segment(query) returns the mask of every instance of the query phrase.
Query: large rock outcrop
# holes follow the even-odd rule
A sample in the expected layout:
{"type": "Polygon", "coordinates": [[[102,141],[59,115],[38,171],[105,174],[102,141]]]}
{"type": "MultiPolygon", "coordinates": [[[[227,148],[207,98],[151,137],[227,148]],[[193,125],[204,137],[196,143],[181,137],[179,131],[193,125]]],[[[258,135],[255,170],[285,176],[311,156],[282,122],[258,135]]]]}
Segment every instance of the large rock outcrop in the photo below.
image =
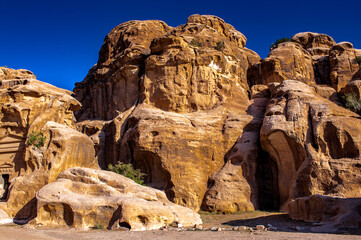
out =
{"type": "Polygon", "coordinates": [[[304,49],[306,49],[312,56],[315,78],[316,83],[321,84],[325,84],[330,85],[330,60],[329,53],[330,55],[330,50],[336,43],[333,38],[325,34],[314,33],[310,32],[302,32],[292,36],[292,41],[300,43],[304,49]]]}
{"type": "Polygon", "coordinates": [[[315,232],[336,232],[340,229],[345,228],[361,228],[361,198],[344,198],[327,196],[317,195],[313,195],[309,197],[298,198],[290,202],[288,209],[290,218],[296,220],[301,220],[309,222],[318,223],[319,226],[310,229],[315,232]]]}
{"type": "Polygon", "coordinates": [[[331,71],[330,75],[331,85],[333,87],[338,91],[339,91],[347,85],[347,83],[356,78],[360,79],[359,76],[360,67],[356,60],[356,53],[354,48],[352,44],[348,42],[343,42],[335,45],[331,48],[330,53],[330,67],[331,71]]]}
{"type": "Polygon", "coordinates": [[[286,43],[281,43],[271,50],[267,58],[263,59],[261,62],[253,66],[248,73],[249,77],[249,81],[253,84],[267,84],[273,82],[281,82],[285,80],[292,79],[300,81],[309,84],[315,84],[315,77],[312,58],[311,54],[302,47],[299,43],[293,42],[284,42],[286,43]]]}
{"type": "Polygon", "coordinates": [[[3,208],[11,217],[31,219],[36,215],[36,201],[35,196],[36,192],[49,183],[55,181],[60,173],[65,170],[72,167],[82,167],[99,168],[95,156],[93,143],[89,137],[67,126],[50,121],[45,124],[41,130],[45,137],[44,147],[38,148],[34,146],[28,146],[24,157],[25,172],[19,176],[14,178],[11,182],[7,199],[3,208]]]}
{"type": "MultiPolygon", "coordinates": [[[[77,98],[83,105],[76,115],[80,121],[79,125],[83,130],[93,129],[92,120],[103,120],[103,128],[98,128],[90,133],[97,146],[102,146],[97,154],[101,166],[105,167],[110,163],[129,162],[147,174],[147,184],[165,191],[170,199],[176,203],[198,210],[202,203],[210,178],[224,166],[226,153],[230,151],[245,128],[254,117],[246,112],[250,103],[248,94],[250,88],[247,82],[247,71],[250,65],[259,62],[260,58],[256,53],[245,48],[246,38],[223,20],[214,16],[192,15],[185,24],[173,29],[160,21],[131,21],[118,26],[108,35],[100,52],[98,64],[92,68],[83,82],[77,84],[74,90],[77,98]]],[[[245,199],[239,199],[240,209],[251,209],[254,203],[247,191],[245,199]]],[[[241,174],[239,178],[249,187],[245,176],[241,174]]],[[[245,168],[244,172],[253,171],[245,168]]],[[[251,179],[255,175],[250,173],[251,179]]]]}
{"type": "Polygon", "coordinates": [[[101,225],[109,229],[116,229],[120,226],[130,228],[130,230],[147,230],[158,229],[175,223],[187,227],[202,223],[199,215],[192,210],[177,205],[169,201],[164,192],[144,186],[139,185],[130,179],[115,173],[107,171],[84,168],[70,168],[60,174],[58,179],[54,182],[44,187],[36,194],[38,215],[35,222],[49,226],[69,226],[79,228],[89,228],[101,225]]]}
{"type": "Polygon", "coordinates": [[[361,145],[361,139],[359,134],[361,130],[361,119],[358,115],[316,94],[314,88],[297,81],[289,80],[278,85],[274,83],[270,85],[272,97],[268,104],[261,130],[261,140],[262,146],[271,156],[277,164],[280,203],[284,205],[292,199],[307,196],[314,194],[330,195],[342,197],[361,197],[361,159],[360,155],[361,145]]]}
{"type": "Polygon", "coordinates": [[[259,134],[266,106],[270,96],[267,86],[261,85],[254,85],[251,90],[251,103],[247,111],[253,118],[244,128],[231,150],[226,154],[225,159],[226,162],[222,169],[211,177],[209,186],[203,201],[203,210],[225,212],[248,211],[261,208],[274,209],[278,207],[278,202],[273,199],[273,182],[269,180],[273,179],[272,167],[267,165],[269,164],[268,157],[261,149],[259,143],[259,134]],[[266,178],[267,173],[271,175],[269,179],[266,178]],[[267,194],[267,190],[271,190],[271,194],[267,194]],[[262,199],[258,198],[262,194],[262,199]]]}
{"type": "Polygon", "coordinates": [[[94,157],[94,150],[93,143],[87,136],[76,131],[76,126],[73,111],[80,109],[80,103],[71,96],[71,91],[63,90],[46,83],[36,80],[34,75],[30,71],[1,68],[1,73],[0,96],[0,140],[1,150],[0,171],[2,176],[10,185],[7,190],[0,207],[6,211],[11,217],[27,218],[35,215],[35,193],[46,184],[56,179],[59,173],[69,167],[81,166],[92,167],[98,167],[94,157]],[[32,145],[26,140],[35,135],[38,140],[42,138],[42,143],[37,146],[32,145]]]}

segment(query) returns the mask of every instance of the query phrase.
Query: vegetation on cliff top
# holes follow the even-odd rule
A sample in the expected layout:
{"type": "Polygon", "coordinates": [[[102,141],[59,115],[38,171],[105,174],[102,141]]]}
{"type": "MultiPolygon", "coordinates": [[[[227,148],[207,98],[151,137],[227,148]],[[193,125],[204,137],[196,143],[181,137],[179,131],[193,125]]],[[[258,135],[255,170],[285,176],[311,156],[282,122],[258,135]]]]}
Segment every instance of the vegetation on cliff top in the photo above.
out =
{"type": "Polygon", "coordinates": [[[283,38],[275,40],[277,41],[273,43],[272,43],[270,47],[270,51],[271,50],[276,47],[277,47],[278,44],[286,42],[291,42],[291,39],[286,37],[283,38]]]}

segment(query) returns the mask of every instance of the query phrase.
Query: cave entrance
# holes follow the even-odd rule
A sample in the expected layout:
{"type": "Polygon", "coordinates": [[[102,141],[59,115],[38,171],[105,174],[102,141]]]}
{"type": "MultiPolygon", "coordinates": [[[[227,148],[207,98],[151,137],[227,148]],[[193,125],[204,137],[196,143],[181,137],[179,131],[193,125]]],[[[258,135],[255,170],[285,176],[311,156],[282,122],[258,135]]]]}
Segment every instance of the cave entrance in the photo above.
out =
{"type": "Polygon", "coordinates": [[[8,194],[10,184],[9,179],[9,174],[2,174],[0,178],[0,201],[6,201],[8,194]]]}
{"type": "Polygon", "coordinates": [[[280,207],[280,203],[278,183],[278,171],[277,164],[270,156],[267,152],[261,151],[257,169],[258,175],[257,180],[258,178],[259,198],[259,209],[265,211],[278,211],[280,207]]]}

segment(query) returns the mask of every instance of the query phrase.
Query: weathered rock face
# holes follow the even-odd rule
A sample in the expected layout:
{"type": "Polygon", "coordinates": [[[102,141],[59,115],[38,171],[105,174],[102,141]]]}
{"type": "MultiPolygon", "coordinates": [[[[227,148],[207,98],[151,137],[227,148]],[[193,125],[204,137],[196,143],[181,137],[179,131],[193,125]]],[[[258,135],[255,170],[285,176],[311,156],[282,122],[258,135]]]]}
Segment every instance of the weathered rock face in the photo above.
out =
{"type": "Polygon", "coordinates": [[[315,84],[315,76],[313,67],[312,62],[312,57],[310,53],[303,48],[300,44],[293,42],[286,42],[277,45],[276,47],[271,50],[268,57],[264,59],[261,63],[255,65],[250,69],[249,76],[249,81],[253,84],[267,84],[273,82],[281,82],[288,79],[292,79],[307,83],[308,84],[315,84]]]}
{"type": "Polygon", "coordinates": [[[348,94],[355,94],[357,99],[360,99],[361,97],[361,80],[356,80],[348,83],[347,84],[341,91],[342,96],[343,95],[348,94]]]}
{"type": "Polygon", "coordinates": [[[164,192],[137,184],[133,181],[123,176],[107,171],[97,170],[86,168],[70,168],[60,174],[58,180],[42,188],[36,195],[38,215],[35,222],[50,226],[70,226],[78,228],[90,228],[98,225],[102,225],[109,229],[116,229],[120,226],[127,226],[132,230],[148,230],[157,229],[175,223],[185,226],[192,226],[202,223],[199,215],[195,212],[189,209],[176,205],[168,200],[164,192]]]}
{"type": "MultiPolygon", "coordinates": [[[[189,17],[187,23],[176,28],[168,27],[165,23],[157,21],[131,22],[120,25],[109,34],[101,51],[98,64],[92,68],[87,78],[74,89],[76,96],[84,106],[76,115],[79,120],[103,119],[103,127],[90,134],[104,147],[99,150],[98,158],[102,167],[118,161],[130,162],[147,174],[147,184],[165,191],[170,199],[176,203],[199,210],[208,186],[209,178],[224,166],[226,154],[233,146],[244,129],[254,117],[246,112],[251,103],[248,96],[249,86],[247,82],[247,71],[250,65],[260,61],[259,55],[245,48],[246,37],[218,17],[194,15],[189,17]],[[142,49],[141,55],[127,53],[133,51],[133,47],[122,46],[135,46],[142,49]],[[125,69],[129,69],[129,74],[121,74],[125,69]],[[115,101],[116,105],[105,100],[115,101]]],[[[241,205],[240,209],[253,208],[250,200],[239,199],[240,204],[247,202],[247,207],[241,205]]],[[[82,129],[90,129],[92,120],[80,124],[82,129]]],[[[249,184],[243,175],[239,176],[246,185],[249,184]]],[[[249,192],[245,195],[249,198],[249,192]]]]}
{"type": "Polygon", "coordinates": [[[296,35],[292,36],[292,41],[296,42],[302,45],[304,49],[305,49],[310,52],[312,56],[317,55],[329,55],[329,51],[332,46],[336,44],[336,43],[333,39],[333,38],[325,34],[314,33],[310,32],[301,32],[303,33],[294,34],[296,35]]]}
{"type": "Polygon", "coordinates": [[[75,131],[75,122],[73,111],[80,109],[80,103],[70,95],[70,91],[57,88],[51,85],[38,81],[32,73],[26,70],[15,70],[1,67],[2,75],[0,91],[0,139],[1,151],[0,170],[2,177],[8,179],[10,186],[0,206],[12,217],[28,217],[34,214],[34,199],[36,191],[49,182],[54,181],[60,172],[71,166],[79,166],[96,167],[97,165],[94,159],[94,149],[92,141],[85,135],[75,131]],[[26,144],[26,139],[41,132],[47,138],[43,140],[43,147],[26,144]]]}
{"type": "MultiPolygon", "coordinates": [[[[228,212],[245,211],[249,211],[260,208],[273,209],[278,203],[270,196],[265,193],[266,188],[262,186],[264,182],[267,182],[269,190],[273,188],[272,182],[268,182],[265,176],[259,176],[258,174],[263,171],[262,167],[267,165],[267,160],[259,144],[259,133],[263,118],[266,105],[269,99],[269,91],[267,87],[263,85],[256,85],[252,87],[251,104],[247,111],[253,118],[245,127],[234,145],[225,157],[226,163],[221,170],[210,178],[210,184],[203,200],[203,209],[210,211],[228,212]],[[262,199],[268,199],[271,203],[258,199],[259,195],[263,195],[262,199]],[[265,160],[261,165],[260,160],[265,160]]],[[[268,169],[267,173],[272,174],[268,169]]]]}
{"type": "Polygon", "coordinates": [[[23,78],[24,72],[29,76],[34,76],[28,71],[24,70],[2,69],[9,74],[5,75],[14,79],[1,80],[0,95],[1,110],[0,115],[1,119],[0,128],[1,143],[4,150],[1,154],[2,163],[1,161],[0,171],[4,174],[10,174],[10,180],[14,177],[19,175],[27,169],[24,162],[25,140],[27,135],[33,132],[39,132],[40,130],[47,121],[55,121],[69,126],[74,128],[75,126],[73,111],[78,110],[80,106],[79,102],[70,96],[70,91],[60,89],[32,78],[23,78]]]}
{"type": "Polygon", "coordinates": [[[360,70],[360,66],[356,61],[356,54],[352,44],[347,42],[343,42],[335,45],[331,48],[330,53],[330,65],[331,71],[330,76],[331,82],[331,86],[335,88],[338,92],[344,87],[353,79],[356,79],[358,75],[360,70]]]}
{"type": "Polygon", "coordinates": [[[297,198],[289,203],[289,215],[291,219],[297,220],[301,220],[309,222],[315,222],[320,223],[321,226],[312,228],[312,231],[317,232],[336,232],[340,228],[359,228],[361,225],[361,215],[360,211],[361,205],[361,198],[343,198],[317,195],[313,195],[309,197],[297,198]]]}
{"type": "Polygon", "coordinates": [[[76,115],[78,120],[93,119],[111,120],[119,114],[137,103],[139,96],[139,86],[140,76],[143,75],[145,58],[150,55],[150,45],[153,39],[160,37],[167,33],[171,28],[161,21],[131,21],[122,24],[112,30],[106,37],[103,45],[99,53],[99,59],[97,65],[92,68],[83,82],[77,83],[74,90],[76,97],[83,105],[76,115]]]}
{"type": "Polygon", "coordinates": [[[36,206],[35,195],[37,191],[47,184],[55,181],[60,173],[66,169],[72,167],[82,167],[99,168],[95,157],[93,143],[87,136],[67,126],[49,121],[44,126],[41,130],[46,138],[44,146],[39,148],[32,146],[27,147],[25,158],[25,173],[18,177],[14,178],[10,185],[9,194],[5,204],[4,210],[13,217],[30,219],[36,215],[36,206]]]}
{"type": "Polygon", "coordinates": [[[330,85],[330,66],[329,55],[331,47],[337,43],[329,36],[325,34],[306,32],[297,34],[292,37],[292,41],[300,43],[303,47],[305,49],[312,55],[313,65],[314,67],[315,79],[318,84],[325,84],[330,85]]]}
{"type": "Polygon", "coordinates": [[[279,84],[270,85],[272,97],[268,104],[261,130],[261,142],[263,147],[277,163],[280,204],[286,204],[289,200],[314,194],[331,195],[343,197],[361,197],[361,175],[360,160],[361,139],[359,134],[361,126],[361,120],[358,115],[339,106],[317,95],[313,88],[296,81],[289,80],[279,84]]]}
{"type": "Polygon", "coordinates": [[[0,80],[4,80],[23,79],[36,79],[36,76],[31,71],[23,69],[19,69],[17,70],[6,67],[0,67],[0,80]]]}
{"type": "Polygon", "coordinates": [[[120,25],[109,33],[100,52],[98,64],[92,68],[83,82],[77,83],[74,91],[78,100],[82,102],[83,107],[77,114],[78,120],[93,119],[111,120],[134,105],[139,101],[150,104],[167,111],[185,112],[210,109],[227,100],[233,95],[248,89],[247,80],[247,70],[249,65],[258,62],[261,58],[254,52],[245,48],[246,37],[231,26],[218,17],[194,15],[188,18],[187,24],[174,28],[169,27],[162,21],[132,21],[120,25]]]}

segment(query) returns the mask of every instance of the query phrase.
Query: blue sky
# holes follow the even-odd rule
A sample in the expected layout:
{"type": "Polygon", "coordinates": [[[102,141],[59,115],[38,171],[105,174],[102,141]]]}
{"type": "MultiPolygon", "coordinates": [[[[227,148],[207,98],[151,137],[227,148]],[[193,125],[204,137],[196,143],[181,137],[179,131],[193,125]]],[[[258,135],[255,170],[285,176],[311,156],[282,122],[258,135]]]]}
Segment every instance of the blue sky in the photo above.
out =
{"type": "Polygon", "coordinates": [[[32,1],[0,0],[1,9],[0,14],[0,66],[6,66],[17,69],[22,68],[28,69],[35,73],[38,79],[66,89],[72,90],[75,82],[82,81],[88,71],[97,61],[100,48],[107,33],[113,28],[121,23],[131,20],[139,20],[156,19],[165,21],[169,26],[177,26],[185,23],[188,16],[194,14],[207,14],[219,16],[232,25],[246,36],[248,40],[246,47],[255,51],[263,58],[267,57],[271,43],[282,37],[290,37],[299,32],[309,31],[325,33],[333,37],[336,42],[348,41],[354,44],[355,48],[361,49],[361,40],[360,17],[361,1],[293,1],[289,0],[271,1],[230,1],[226,0],[210,1],[146,1],[138,0],[118,1],[108,0],[96,1],[92,0],[82,1],[70,0],[56,1],[32,1]]]}

